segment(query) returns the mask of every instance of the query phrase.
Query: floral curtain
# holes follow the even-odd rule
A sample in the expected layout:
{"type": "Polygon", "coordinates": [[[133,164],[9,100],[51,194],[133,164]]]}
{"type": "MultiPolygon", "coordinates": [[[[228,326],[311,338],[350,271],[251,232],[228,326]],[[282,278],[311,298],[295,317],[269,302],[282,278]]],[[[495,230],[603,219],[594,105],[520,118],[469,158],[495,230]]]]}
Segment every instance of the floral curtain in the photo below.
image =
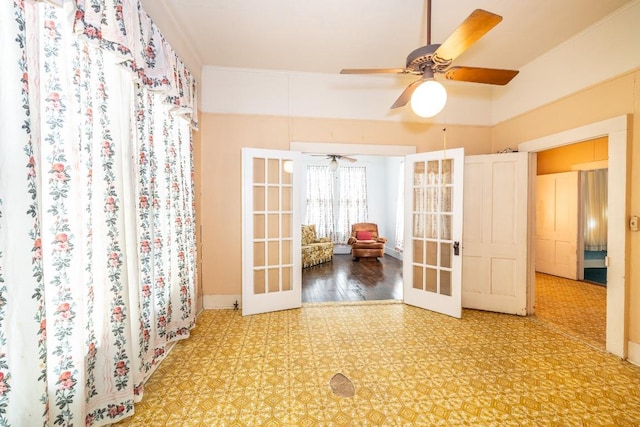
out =
{"type": "Polygon", "coordinates": [[[608,192],[607,188],[608,184],[608,169],[599,169],[584,172],[583,176],[584,182],[583,189],[584,187],[584,233],[585,249],[589,251],[607,251],[607,212],[608,200],[607,196],[608,192]]]}
{"type": "Polygon", "coordinates": [[[334,175],[328,166],[307,166],[307,193],[305,223],[316,226],[316,233],[318,237],[328,237],[335,241],[334,193],[334,175]]]}
{"type": "Polygon", "coordinates": [[[166,352],[168,342],[187,337],[194,324],[195,260],[195,234],[192,171],[191,126],[195,126],[195,84],[136,1],[65,1],[63,8],[27,0],[0,1],[0,51],[4,52],[0,67],[0,269],[0,426],[37,425],[107,425],[133,413],[135,402],[141,400],[145,381],[166,352]],[[87,21],[83,4],[100,16],[100,21],[87,21]],[[163,56],[163,66],[150,67],[146,59],[163,56]]]}
{"type": "Polygon", "coordinates": [[[351,233],[351,226],[355,223],[366,222],[368,219],[368,204],[366,178],[366,167],[356,167],[342,166],[338,168],[339,180],[339,203],[338,210],[337,243],[346,244],[351,233]]]}

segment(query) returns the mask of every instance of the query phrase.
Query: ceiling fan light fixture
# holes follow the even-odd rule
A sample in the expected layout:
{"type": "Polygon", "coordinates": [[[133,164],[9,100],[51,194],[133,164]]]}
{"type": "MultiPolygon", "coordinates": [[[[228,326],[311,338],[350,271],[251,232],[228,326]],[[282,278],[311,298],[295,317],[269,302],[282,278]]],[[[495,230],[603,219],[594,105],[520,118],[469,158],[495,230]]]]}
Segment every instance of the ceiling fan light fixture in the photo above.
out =
{"type": "Polygon", "coordinates": [[[335,172],[338,168],[338,163],[335,157],[333,157],[329,164],[329,167],[331,171],[335,172]]]}
{"type": "Polygon", "coordinates": [[[285,160],[283,163],[283,168],[285,172],[290,174],[293,173],[293,161],[291,160],[285,160]]]}
{"type": "Polygon", "coordinates": [[[411,107],[415,114],[424,118],[429,118],[434,116],[441,112],[447,101],[447,94],[446,90],[442,84],[432,79],[426,80],[417,87],[411,97],[411,107]]]}

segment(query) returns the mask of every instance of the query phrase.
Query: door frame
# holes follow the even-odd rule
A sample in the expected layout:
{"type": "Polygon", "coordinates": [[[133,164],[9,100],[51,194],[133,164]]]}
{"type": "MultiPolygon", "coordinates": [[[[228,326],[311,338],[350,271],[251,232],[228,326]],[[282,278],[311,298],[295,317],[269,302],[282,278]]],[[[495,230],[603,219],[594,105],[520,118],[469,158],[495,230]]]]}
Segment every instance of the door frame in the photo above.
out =
{"type": "MultiPolygon", "coordinates": [[[[608,255],[606,325],[606,350],[624,359],[628,357],[628,328],[626,321],[628,314],[627,303],[626,280],[628,269],[627,260],[627,188],[628,182],[627,163],[629,115],[620,116],[523,142],[518,145],[518,150],[530,153],[529,197],[535,199],[536,152],[602,137],[608,137],[609,170],[608,193],[608,255]]],[[[531,284],[528,298],[529,302],[528,311],[532,313],[535,299],[535,246],[529,261],[529,279],[531,284]]],[[[535,239],[535,202],[530,213],[532,219],[529,226],[530,245],[536,245],[530,241],[535,239]]],[[[640,357],[640,348],[636,349],[640,357]]]]}

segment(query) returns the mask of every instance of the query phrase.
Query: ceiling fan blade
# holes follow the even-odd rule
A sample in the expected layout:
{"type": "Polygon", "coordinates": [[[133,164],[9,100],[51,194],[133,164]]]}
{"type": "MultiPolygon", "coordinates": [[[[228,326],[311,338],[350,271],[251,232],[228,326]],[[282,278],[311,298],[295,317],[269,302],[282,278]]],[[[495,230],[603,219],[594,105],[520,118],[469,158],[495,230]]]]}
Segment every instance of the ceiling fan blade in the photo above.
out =
{"type": "Polygon", "coordinates": [[[409,72],[409,71],[403,68],[390,68],[388,69],[343,69],[339,72],[342,74],[381,74],[379,73],[386,74],[405,74],[409,72]]]}
{"type": "Polygon", "coordinates": [[[357,162],[357,159],[345,156],[339,155],[337,157],[338,159],[347,161],[352,163],[357,162]]]}
{"type": "Polygon", "coordinates": [[[475,9],[440,46],[435,52],[434,57],[444,62],[452,61],[499,23],[503,20],[501,16],[481,9],[475,9]]]}
{"type": "Polygon", "coordinates": [[[419,85],[419,84],[423,82],[423,79],[419,79],[407,86],[400,96],[397,99],[391,107],[392,110],[396,108],[401,107],[407,104],[411,98],[412,94],[419,85]]]}
{"type": "Polygon", "coordinates": [[[472,67],[456,66],[448,69],[445,73],[445,77],[450,80],[470,82],[498,85],[506,85],[520,72],[516,70],[496,69],[472,67]]]}

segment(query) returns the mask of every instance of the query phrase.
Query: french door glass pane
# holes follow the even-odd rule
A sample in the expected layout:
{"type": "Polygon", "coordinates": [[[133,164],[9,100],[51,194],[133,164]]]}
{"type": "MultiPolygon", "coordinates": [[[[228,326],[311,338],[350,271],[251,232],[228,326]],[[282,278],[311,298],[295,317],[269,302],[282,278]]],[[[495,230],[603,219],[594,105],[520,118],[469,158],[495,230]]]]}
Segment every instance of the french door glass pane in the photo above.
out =
{"type": "Polygon", "coordinates": [[[265,271],[263,270],[254,270],[254,293],[257,294],[264,294],[266,289],[265,276],[265,271]]]}
{"type": "Polygon", "coordinates": [[[447,270],[441,270],[440,273],[440,294],[442,295],[451,296],[451,272],[447,270]]]}
{"type": "Polygon", "coordinates": [[[293,288],[293,269],[290,267],[283,267],[282,270],[282,291],[291,291],[293,288]]]}
{"type": "Polygon", "coordinates": [[[421,186],[425,184],[425,163],[423,162],[416,162],[414,166],[414,179],[413,181],[415,186],[421,186]]]}
{"type": "Polygon", "coordinates": [[[269,293],[278,292],[280,289],[280,282],[279,284],[280,269],[276,267],[277,268],[268,268],[268,273],[269,293]]]}
{"type": "Polygon", "coordinates": [[[425,290],[429,292],[437,293],[438,285],[438,270],[433,268],[426,268],[426,283],[425,290]]]}
{"type": "Polygon", "coordinates": [[[279,187],[274,186],[270,186],[269,188],[268,186],[268,210],[273,212],[274,211],[278,211],[280,208],[280,202],[279,187]]]}
{"type": "Polygon", "coordinates": [[[265,215],[261,214],[254,214],[253,223],[254,221],[254,231],[253,238],[256,239],[264,239],[266,235],[265,232],[265,215]]]}
{"type": "Polygon", "coordinates": [[[254,266],[257,267],[263,267],[266,265],[265,250],[265,246],[264,242],[254,242],[254,252],[253,256],[254,260],[254,266]]]}
{"type": "Polygon", "coordinates": [[[452,258],[451,260],[452,252],[452,244],[450,243],[441,243],[440,246],[440,266],[444,268],[451,268],[452,266],[452,258]]]}
{"type": "Polygon", "coordinates": [[[423,250],[424,244],[422,240],[416,240],[418,239],[414,240],[413,241],[413,258],[415,263],[423,264],[424,263],[423,258],[423,250]]]}
{"type": "Polygon", "coordinates": [[[268,159],[268,184],[280,184],[280,177],[281,173],[280,164],[280,159],[268,159]]]}
{"type": "Polygon", "coordinates": [[[256,183],[264,183],[265,173],[265,160],[260,158],[255,158],[253,161],[253,182],[256,183]]]}
{"type": "Polygon", "coordinates": [[[414,265],[413,268],[413,287],[416,289],[423,289],[423,267],[420,265],[414,265]]]}
{"type": "Polygon", "coordinates": [[[438,246],[437,242],[432,241],[428,241],[426,244],[427,249],[426,254],[426,264],[432,266],[437,266],[438,264],[438,256],[437,250],[438,246]]]}

